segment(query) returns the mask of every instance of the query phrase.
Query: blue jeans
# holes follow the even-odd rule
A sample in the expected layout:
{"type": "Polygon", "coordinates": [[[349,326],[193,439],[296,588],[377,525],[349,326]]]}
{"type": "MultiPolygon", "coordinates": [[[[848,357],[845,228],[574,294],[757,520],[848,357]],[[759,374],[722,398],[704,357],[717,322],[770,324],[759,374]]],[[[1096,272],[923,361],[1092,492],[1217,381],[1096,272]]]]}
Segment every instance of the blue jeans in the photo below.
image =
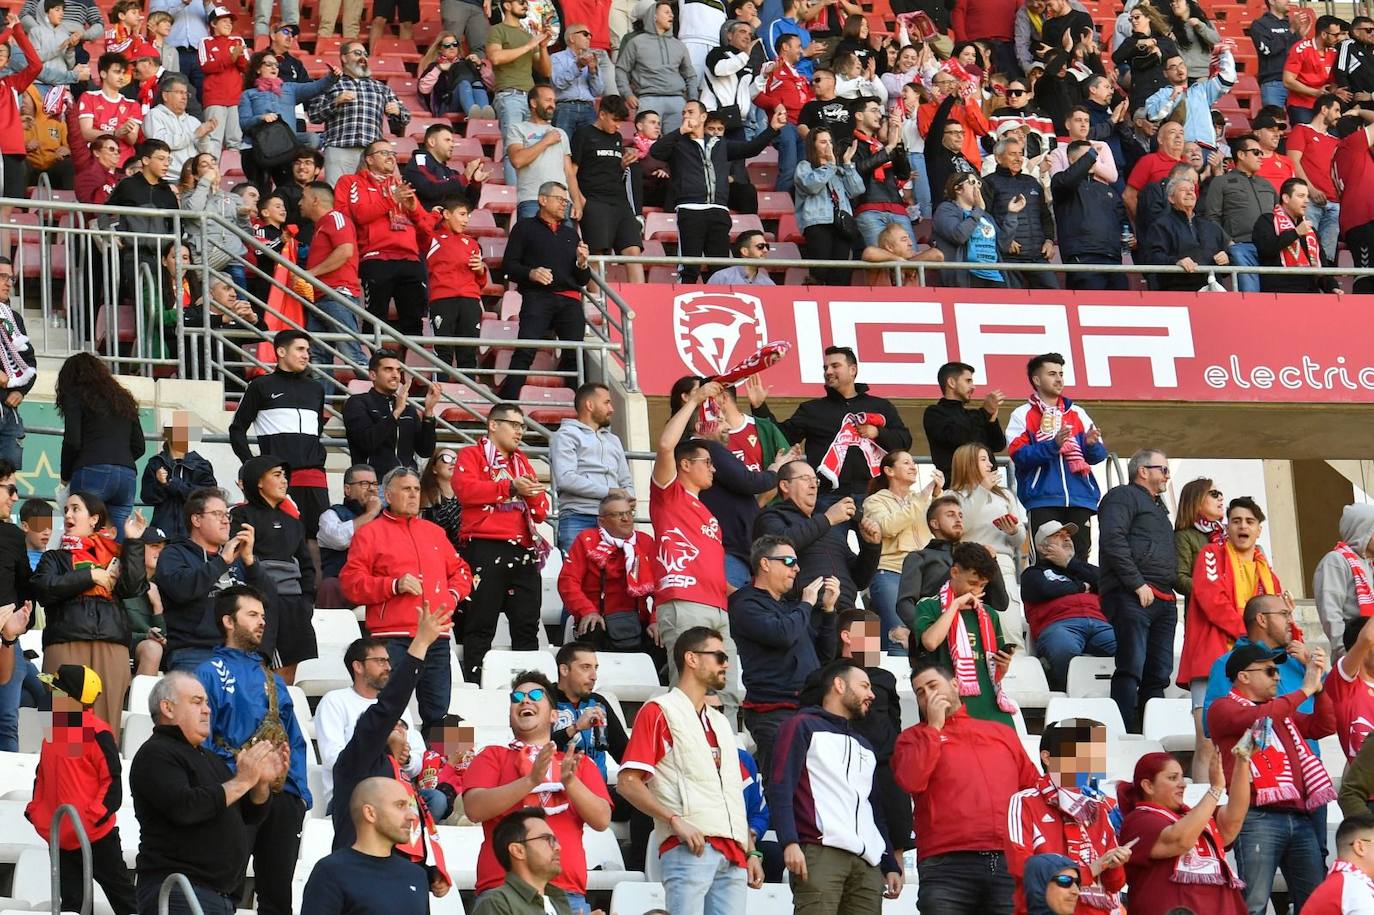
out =
{"type": "MultiPolygon", "coordinates": [[[[442,638],[433,643],[428,650],[424,659],[415,693],[423,731],[427,733],[430,726],[439,724],[447,714],[452,686],[450,639],[442,638]]],[[[399,668],[408,652],[411,638],[391,638],[385,640],[389,656],[393,667],[399,668]]]]}
{"type": "Polygon", "coordinates": [[[490,105],[490,99],[485,86],[481,83],[462,80],[457,82],[454,91],[458,106],[456,110],[465,114],[474,106],[485,107],[490,105]]]}
{"type": "Polygon", "coordinates": [[[1140,734],[1141,711],[1150,698],[1161,697],[1169,684],[1173,669],[1173,643],[1178,614],[1175,602],[1156,599],[1147,607],[1142,607],[1135,591],[1115,590],[1102,594],[1102,608],[1105,616],[1111,621],[1116,637],[1117,646],[1115,671],[1111,681],[1111,697],[1119,707],[1127,731],[1140,734]]]}
{"type": "Polygon", "coordinates": [[[246,269],[243,263],[235,261],[225,266],[224,271],[230,278],[234,285],[241,290],[247,290],[247,280],[246,269]]]}
{"type": "Polygon", "coordinates": [[[1117,652],[1116,635],[1110,623],[1090,618],[1063,619],[1044,628],[1035,641],[1036,653],[1049,664],[1048,677],[1051,690],[1064,690],[1068,669],[1072,658],[1082,655],[1098,657],[1114,657],[1117,652]]]}
{"type": "Polygon", "coordinates": [[[855,221],[865,246],[878,246],[880,233],[890,224],[896,223],[904,227],[915,244],[915,232],[910,219],[906,215],[880,211],[869,210],[856,214],[855,221]]]}
{"type": "Polygon", "coordinates": [[[557,539],[558,547],[565,557],[570,550],[576,537],[585,530],[597,528],[597,515],[566,513],[560,512],[558,520],[557,539]]]}
{"type": "Polygon", "coordinates": [[[920,216],[924,219],[931,219],[933,215],[933,207],[926,166],[923,153],[908,152],[908,158],[911,170],[911,185],[914,202],[920,207],[920,216]]]}
{"type": "Polygon", "coordinates": [[[1288,91],[1281,81],[1262,82],[1259,86],[1262,106],[1273,106],[1286,107],[1288,91]]]}
{"type": "MultiPolygon", "coordinates": [[[[338,324],[339,328],[328,326],[320,316],[307,309],[306,316],[307,329],[314,332],[341,332],[340,328],[358,332],[357,316],[340,303],[327,296],[322,296],[315,303],[321,310],[338,324]]],[[[368,358],[356,340],[334,341],[332,346],[341,353],[350,361],[361,368],[366,366],[368,358]]],[[[311,346],[311,361],[318,365],[330,365],[335,360],[323,346],[316,344],[311,346]]],[[[339,291],[361,309],[363,303],[357,298],[339,291]]]]}
{"type": "Polygon", "coordinates": [[[7,649],[15,654],[15,665],[8,681],[0,684],[0,752],[18,752],[18,714],[28,667],[33,666],[23,655],[19,644],[7,649]]]}
{"type": "Polygon", "coordinates": [[[907,656],[907,647],[890,640],[888,633],[894,627],[904,625],[897,614],[895,607],[901,577],[900,573],[887,570],[878,570],[869,584],[869,608],[881,617],[881,634],[883,650],[892,655],[907,656]]]}
{"type": "Polygon", "coordinates": [[[184,648],[171,652],[167,665],[169,671],[180,671],[194,674],[195,670],[205,661],[209,659],[213,653],[214,649],[208,648],[184,648]]]}
{"type": "Polygon", "coordinates": [[[6,406],[0,406],[0,459],[7,460],[18,470],[23,470],[23,455],[22,442],[26,432],[25,428],[17,410],[6,406]]]}
{"type": "Polygon", "coordinates": [[[1304,107],[1288,106],[1288,112],[1290,125],[1295,126],[1301,124],[1310,124],[1315,115],[1315,106],[1304,107]]]}
{"type": "MultiPolygon", "coordinates": [[[[495,95],[494,105],[503,135],[510,125],[520,123],[527,119],[529,108],[527,93],[522,90],[502,90],[495,95]]],[[[504,157],[502,162],[506,185],[514,186],[517,182],[516,170],[508,157],[504,157]]]]}
{"type": "Polygon", "coordinates": [[[778,174],[775,186],[776,191],[789,193],[793,190],[795,169],[805,153],[804,143],[794,124],[787,122],[779,132],[773,143],[778,152],[778,174]]]}
{"type": "Polygon", "coordinates": [[[69,487],[70,492],[85,492],[99,497],[106,505],[109,511],[109,519],[116,531],[117,542],[123,542],[123,524],[131,513],[136,494],[136,477],[133,468],[118,465],[96,464],[82,467],[73,472],[69,487]]]}
{"type": "Polygon", "coordinates": [[[553,120],[554,126],[563,129],[568,135],[570,139],[577,129],[584,125],[594,123],[596,118],[593,102],[569,100],[556,103],[553,120]]]}
{"type": "MultiPolygon", "coordinates": [[[[1229,249],[1229,257],[1232,264],[1238,266],[1259,266],[1257,249],[1253,243],[1234,242],[1229,249]]],[[[1242,273],[1236,275],[1236,289],[1241,292],[1260,292],[1260,282],[1258,274],[1250,274],[1242,273]]]]}
{"type": "Polygon", "coordinates": [[[1247,814],[1234,846],[1239,874],[1246,884],[1244,894],[1246,906],[1251,915],[1263,915],[1269,902],[1276,870],[1281,869],[1285,878],[1293,911],[1299,911],[1326,874],[1312,818],[1302,812],[1252,807],[1247,814]]]}
{"type": "Polygon", "coordinates": [[[417,788],[417,792],[422,799],[433,820],[437,823],[447,817],[449,811],[447,797],[437,789],[431,788],[417,788]]]}
{"type": "MultiPolygon", "coordinates": [[[[1339,235],[1339,225],[1340,203],[1328,201],[1323,207],[1309,202],[1306,216],[1318,235],[1323,263],[1327,265],[1335,265],[1339,235]]],[[[4,432],[0,427],[0,435],[4,432]]]]}
{"type": "Polygon", "coordinates": [[[725,559],[726,580],[732,587],[739,588],[749,584],[752,579],[752,575],[749,569],[748,563],[731,554],[727,553],[725,559]]]}
{"type": "Polygon", "coordinates": [[[567,899],[570,911],[574,915],[591,915],[592,910],[586,899],[585,894],[569,893],[565,894],[567,899]]]}
{"type": "Polygon", "coordinates": [[[685,845],[678,845],[660,857],[661,879],[665,893],[665,909],[675,915],[735,915],[746,910],[747,886],[745,869],[733,865],[718,851],[707,844],[702,854],[696,857],[685,845]]]}

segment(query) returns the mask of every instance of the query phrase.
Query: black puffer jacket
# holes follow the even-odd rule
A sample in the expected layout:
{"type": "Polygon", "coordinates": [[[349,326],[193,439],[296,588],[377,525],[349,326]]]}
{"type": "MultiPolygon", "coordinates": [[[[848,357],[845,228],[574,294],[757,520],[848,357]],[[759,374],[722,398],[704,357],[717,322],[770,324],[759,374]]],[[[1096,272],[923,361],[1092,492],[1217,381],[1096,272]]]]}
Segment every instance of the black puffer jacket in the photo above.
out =
{"type": "Polygon", "coordinates": [[[1100,592],[1105,595],[1115,590],[1133,591],[1146,583],[1165,590],[1174,589],[1178,568],[1173,529],[1165,503],[1141,486],[1131,483],[1114,487],[1103,496],[1098,508],[1100,570],[1100,592]]]}
{"type": "MultiPolygon", "coordinates": [[[[1010,240],[1020,243],[1020,252],[1015,255],[1009,255],[1008,259],[1042,260],[1042,247],[1045,240],[1054,238],[1054,220],[1048,196],[1037,178],[1025,172],[1013,173],[1000,164],[994,172],[983,178],[983,195],[987,211],[999,225],[1006,224],[1011,201],[1018,196],[1025,196],[1026,204],[1015,223],[1015,232],[1010,240]]],[[[1113,231],[1113,237],[1120,237],[1113,231]]]]}
{"type": "Polygon", "coordinates": [[[306,544],[305,528],[300,520],[278,507],[271,507],[259,492],[259,480],[274,467],[287,467],[286,463],[271,454],[248,460],[243,466],[240,474],[246,501],[231,509],[231,537],[237,534],[246,523],[254,528],[254,558],[267,563],[280,595],[290,594],[290,588],[283,585],[284,572],[291,562],[297,564],[301,592],[313,599],[316,590],[315,569],[306,544]]]}
{"type": "Polygon", "coordinates": [[[118,562],[118,573],[112,598],[84,593],[94,587],[90,568],[74,569],[71,551],[50,550],[43,553],[31,580],[33,595],[43,606],[47,621],[43,633],[43,647],[65,643],[98,641],[129,645],[132,637],[130,624],[120,601],[141,595],[148,588],[144,564],[144,548],[142,543],[130,541],[124,544],[118,562]]]}

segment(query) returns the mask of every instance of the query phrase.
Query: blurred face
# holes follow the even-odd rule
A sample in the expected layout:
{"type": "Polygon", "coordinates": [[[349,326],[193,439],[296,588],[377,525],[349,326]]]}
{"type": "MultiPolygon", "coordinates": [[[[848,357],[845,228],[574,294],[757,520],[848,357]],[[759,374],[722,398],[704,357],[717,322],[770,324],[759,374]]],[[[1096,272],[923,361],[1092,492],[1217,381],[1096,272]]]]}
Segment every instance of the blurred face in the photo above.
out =
{"type": "Polygon", "coordinates": [[[779,482],[780,492],[784,498],[793,503],[809,516],[814,511],[818,492],[818,479],[814,470],[804,462],[794,461],[786,465],[791,477],[779,482]]]}
{"type": "Polygon", "coordinates": [[[46,11],[46,17],[50,24],[56,26],[62,23],[64,16],[64,10],[60,5],[46,11]]]}
{"type": "Polygon", "coordinates": [[[156,544],[145,544],[144,549],[144,562],[146,575],[151,578],[155,571],[158,559],[166,543],[158,543],[156,544]]]}
{"type": "Polygon", "coordinates": [[[392,359],[383,359],[369,374],[375,389],[380,392],[389,395],[395,395],[399,389],[402,378],[402,366],[400,360],[392,359]]]}
{"type": "Polygon", "coordinates": [[[228,509],[224,500],[217,498],[207,499],[203,511],[191,517],[192,531],[198,531],[200,539],[215,547],[222,545],[229,539],[230,522],[228,509]]]}
{"type": "Polygon", "coordinates": [[[954,682],[935,669],[928,669],[914,676],[911,681],[920,714],[923,721],[930,720],[927,711],[929,702],[938,696],[944,696],[950,703],[950,711],[958,710],[961,702],[957,688],[954,682]]]}
{"type": "Polygon", "coordinates": [[[63,513],[65,532],[69,535],[77,537],[90,537],[94,535],[103,523],[101,517],[91,513],[84,502],[80,497],[72,495],[65,501],[63,513]]]}
{"type": "Polygon", "coordinates": [[[867,659],[878,659],[881,652],[881,623],[872,621],[860,620],[853,623],[846,629],[841,631],[840,635],[842,646],[847,646],[849,656],[868,667],[867,659]]]}
{"type": "Polygon", "coordinates": [[[1082,788],[1093,778],[1102,778],[1106,770],[1107,760],[1107,738],[1105,728],[1093,727],[1091,740],[1067,746],[1062,756],[1054,757],[1044,750],[1040,754],[1042,765],[1053,781],[1061,788],[1082,788]]]}
{"type": "Polygon", "coordinates": [[[523,682],[516,685],[510,694],[511,702],[510,717],[511,727],[517,737],[527,743],[536,742],[526,738],[536,735],[542,735],[543,739],[537,742],[546,742],[548,733],[555,718],[555,713],[552,698],[539,683],[523,682]]]}
{"type": "Polygon", "coordinates": [[[178,687],[175,699],[161,703],[161,712],[167,722],[179,728],[190,743],[198,746],[209,737],[211,712],[205,689],[197,679],[189,677],[178,677],[178,687]]]}
{"type": "Polygon", "coordinates": [[[954,77],[945,72],[940,72],[932,79],[932,85],[936,95],[941,99],[956,91],[957,87],[957,82],[954,77]]]}
{"type": "Polygon", "coordinates": [[[245,596],[239,598],[238,604],[227,633],[227,644],[245,651],[255,651],[261,644],[265,631],[265,612],[261,601],[245,596]]]}
{"type": "Polygon", "coordinates": [[[958,62],[966,68],[977,65],[977,50],[971,45],[962,48],[958,56],[958,62]]]}
{"type": "Polygon", "coordinates": [[[489,419],[488,426],[488,434],[499,449],[505,452],[510,453],[519,448],[526,430],[525,420],[520,413],[513,411],[506,411],[496,418],[489,419]]]}
{"type": "Polygon", "coordinates": [[[560,679],[559,683],[565,694],[575,698],[582,698],[591,694],[596,686],[599,664],[596,654],[590,651],[582,651],[575,654],[571,662],[559,668],[560,679]]]}
{"type": "Polygon", "coordinates": [[[275,506],[286,498],[288,481],[286,471],[281,467],[276,467],[271,469],[260,478],[258,485],[259,492],[268,503],[275,506]]]}
{"type": "Polygon", "coordinates": [[[623,541],[634,534],[634,512],[629,501],[621,499],[606,502],[600,510],[598,517],[601,525],[612,536],[623,541]]]}
{"type": "Polygon", "coordinates": [[[1254,548],[1262,529],[1262,524],[1249,508],[1236,507],[1229,513],[1227,526],[1228,538],[1238,551],[1247,552],[1254,548]]]}
{"type": "Polygon", "coordinates": [[[1032,383],[1042,396],[1058,398],[1062,393],[1064,386],[1064,365],[1048,362],[1041,365],[1032,376],[1032,383]]]}
{"type": "Polygon", "coordinates": [[[393,479],[387,488],[385,494],[389,510],[394,514],[400,517],[414,517],[418,514],[420,506],[420,486],[419,477],[412,475],[403,475],[393,479]]]}
{"type": "Polygon", "coordinates": [[[762,586],[775,593],[784,594],[790,591],[798,573],[795,550],[789,545],[779,545],[773,549],[768,556],[760,560],[758,580],[762,586]]]}
{"type": "Polygon", "coordinates": [[[779,56],[790,65],[794,65],[800,60],[802,53],[802,46],[799,39],[784,41],[779,48],[779,56]]]}
{"type": "Polygon", "coordinates": [[[278,347],[276,350],[278,365],[283,371],[295,373],[305,371],[310,362],[310,350],[308,341],[302,338],[297,338],[285,347],[278,347]]]}
{"type": "Polygon", "coordinates": [[[1076,909],[1081,890],[1079,885],[1080,875],[1076,869],[1065,869],[1048,882],[1046,892],[1046,903],[1053,915],[1073,915],[1076,909]]]}
{"type": "Polygon", "coordinates": [[[722,138],[725,133],[725,127],[724,122],[716,119],[712,119],[707,122],[704,129],[705,135],[709,137],[722,138]]]}
{"type": "Polygon", "coordinates": [[[964,530],[964,522],[962,508],[957,504],[951,502],[941,504],[931,519],[931,529],[933,534],[940,539],[948,541],[957,541],[962,538],[964,530]]]}

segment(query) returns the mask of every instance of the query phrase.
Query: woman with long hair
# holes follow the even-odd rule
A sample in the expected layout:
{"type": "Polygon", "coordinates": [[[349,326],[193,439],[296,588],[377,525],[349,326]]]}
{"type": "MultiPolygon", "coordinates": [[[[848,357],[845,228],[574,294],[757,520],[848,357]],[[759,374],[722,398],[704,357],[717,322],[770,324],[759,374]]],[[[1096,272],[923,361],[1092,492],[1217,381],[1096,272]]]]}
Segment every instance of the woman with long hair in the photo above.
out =
{"type": "Polygon", "coordinates": [[[903,562],[910,553],[924,548],[932,537],[926,521],[926,513],[932,498],[938,495],[944,482],[943,475],[937,468],[929,485],[918,489],[919,468],[909,451],[889,451],[881,460],[879,473],[870,483],[869,494],[862,504],[863,518],[877,524],[881,532],[881,554],[877,571],[869,586],[870,608],[881,616],[883,649],[891,654],[907,655],[906,646],[891,640],[888,632],[903,625],[895,609],[903,562]]]}
{"type": "Polygon", "coordinates": [[[55,404],[64,425],[59,474],[63,487],[97,497],[109,511],[109,520],[121,537],[123,525],[131,513],[136,492],[135,464],[146,450],[137,403],[131,393],[120,384],[101,359],[91,353],[72,354],[63,364],[56,379],[55,404]]]}
{"type": "Polygon", "coordinates": [[[468,118],[496,117],[480,73],[481,59],[474,53],[462,54],[462,42],[454,32],[443,31],[439,33],[417,66],[419,93],[432,114],[441,117],[451,113],[464,113],[468,118]]]}
{"type": "Polygon", "coordinates": [[[1026,160],[1031,160],[1053,149],[1058,141],[1052,119],[1035,104],[1028,81],[1019,77],[1008,80],[1003,91],[1003,103],[994,109],[989,118],[992,130],[987,140],[1001,139],[1008,130],[1023,127],[1025,144],[1024,155],[1026,160]]]}
{"type": "MultiPolygon", "coordinates": [[[[221,190],[222,173],[217,158],[210,153],[200,153],[184,162],[178,187],[180,205],[183,210],[216,214],[226,223],[236,223],[242,230],[251,234],[254,229],[249,217],[256,210],[256,200],[250,206],[239,195],[221,190]]],[[[198,253],[207,259],[211,268],[228,274],[240,289],[246,287],[246,272],[241,259],[246,253],[246,247],[237,235],[222,228],[215,228],[217,223],[209,221],[204,224],[207,231],[190,233],[194,245],[205,244],[206,250],[198,253]]]]}
{"type": "MultiPolygon", "coordinates": [[[[1224,496],[1210,478],[1197,478],[1184,485],[1180,492],[1175,520],[1175,543],[1178,566],[1177,590],[1183,598],[1186,608],[1192,591],[1192,575],[1198,555],[1207,544],[1224,541],[1226,533],[1224,496]]],[[[1195,724],[1196,746],[1192,768],[1193,778],[1198,781],[1207,773],[1211,760],[1212,747],[1204,732],[1203,719],[1206,683],[1203,679],[1200,689],[1193,692],[1192,709],[1195,724]]]]}
{"type": "MultiPolygon", "coordinates": [[[[805,159],[797,164],[795,179],[796,218],[805,238],[806,257],[815,260],[849,260],[855,241],[841,229],[839,221],[844,213],[849,216],[848,224],[853,225],[852,197],[863,193],[865,185],[853,164],[858,145],[851,143],[839,161],[833,144],[831,130],[817,127],[809,133],[805,142],[805,159]]],[[[849,271],[843,268],[816,268],[812,273],[823,285],[847,285],[849,271]]]]}
{"type": "Polygon", "coordinates": [[[1186,65],[1190,82],[1208,78],[1210,69],[1212,50],[1221,40],[1218,30],[1212,23],[1203,7],[1194,0],[1171,0],[1165,12],[1162,0],[1158,5],[1169,29],[1169,33],[1186,65]]]}
{"type": "Polygon", "coordinates": [[[969,443],[957,448],[952,456],[950,490],[959,496],[963,508],[965,528],[963,539],[982,544],[994,550],[1009,600],[1007,610],[999,614],[1002,631],[1009,640],[1024,644],[1025,624],[1018,583],[1018,567],[1029,541],[1028,523],[1026,511],[1014,494],[1001,483],[1001,473],[987,447],[980,443],[969,443]]]}
{"type": "Polygon", "coordinates": [[[113,518],[105,503],[95,494],[73,489],[63,505],[63,531],[59,548],[42,553],[32,579],[33,594],[45,609],[46,623],[43,633],[43,672],[54,673],[64,664],[85,665],[101,677],[103,689],[94,705],[95,713],[110,725],[118,742],[125,694],[131,679],[130,657],[131,627],[121,601],[144,593],[148,588],[141,537],[147,525],[140,513],[127,516],[119,526],[125,545],[118,544],[111,529],[113,518]]]}
{"type": "Polygon", "coordinates": [[[1118,836],[1119,845],[1136,844],[1125,867],[1130,890],[1127,908],[1129,915],[1163,915],[1178,908],[1209,915],[1245,915],[1244,884],[1226,858],[1226,847],[1236,840],[1251,802],[1251,779],[1250,752],[1239,745],[1232,751],[1236,758],[1228,790],[1220,755],[1213,751],[1208,771],[1210,786],[1195,808],[1184,803],[1185,781],[1182,766],[1170,753],[1147,753],[1138,760],[1130,781],[1117,783],[1118,810],[1124,817],[1118,836]],[[1229,803],[1219,804],[1224,794],[1229,803]]]}
{"type": "Polygon", "coordinates": [[[1179,53],[1179,48],[1171,37],[1168,23],[1159,11],[1149,3],[1141,2],[1131,9],[1128,15],[1130,35],[1113,50],[1112,57],[1119,70],[1128,67],[1129,71],[1122,83],[1128,87],[1129,110],[1133,111],[1143,106],[1148,97],[1166,84],[1163,67],[1169,58],[1179,53]]]}
{"type": "Polygon", "coordinates": [[[421,517],[438,525],[443,528],[454,548],[458,548],[461,516],[461,504],[453,489],[453,477],[456,464],[456,452],[453,448],[443,447],[436,450],[426,464],[420,479],[421,495],[421,517]]]}
{"type": "Polygon", "coordinates": [[[296,130],[296,107],[328,90],[338,79],[338,72],[330,72],[320,79],[304,83],[285,82],[280,76],[280,61],[269,48],[251,54],[244,76],[244,88],[238,103],[239,119],[243,134],[242,161],[247,177],[265,190],[274,184],[290,182],[291,161],[271,167],[259,161],[253,149],[253,132],[265,125],[279,120],[290,126],[299,145],[317,149],[320,135],[296,130]]]}

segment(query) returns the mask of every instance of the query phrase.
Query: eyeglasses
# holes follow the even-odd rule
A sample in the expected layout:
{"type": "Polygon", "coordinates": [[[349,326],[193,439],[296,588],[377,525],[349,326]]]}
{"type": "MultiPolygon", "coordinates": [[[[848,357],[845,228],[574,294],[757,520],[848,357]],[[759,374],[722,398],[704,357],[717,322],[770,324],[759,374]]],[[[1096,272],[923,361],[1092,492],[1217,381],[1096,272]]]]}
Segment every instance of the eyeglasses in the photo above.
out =
{"type": "Polygon", "coordinates": [[[200,513],[201,516],[210,516],[219,519],[228,518],[230,514],[228,510],[207,510],[200,513]]]}
{"type": "Polygon", "coordinates": [[[1261,151],[1259,147],[1249,147],[1242,149],[1238,149],[1235,151],[1236,155],[1255,154],[1259,154],[1261,151]]]}
{"type": "Polygon", "coordinates": [[[451,452],[447,452],[440,455],[438,459],[442,463],[451,465],[456,463],[456,455],[451,452]]]}
{"type": "Polygon", "coordinates": [[[517,841],[521,844],[526,844],[537,841],[546,841],[552,849],[554,847],[559,847],[560,843],[557,837],[554,833],[550,833],[532,836],[517,841]]]}
{"type": "Polygon", "coordinates": [[[275,69],[279,68],[279,64],[275,61],[264,61],[259,65],[263,69],[275,69]]]}
{"type": "Polygon", "coordinates": [[[445,41],[440,44],[440,49],[450,49],[458,47],[458,42],[454,41],[445,41]]]}
{"type": "Polygon", "coordinates": [[[1219,490],[1213,489],[1208,491],[1208,496],[1215,499],[1223,499],[1223,493],[1219,490]]]}
{"type": "Polygon", "coordinates": [[[715,468],[712,458],[708,457],[700,457],[698,458],[687,459],[687,463],[691,463],[704,462],[709,467],[715,468]]]}
{"type": "Polygon", "coordinates": [[[1167,465],[1143,465],[1144,469],[1151,470],[1158,470],[1166,477],[1170,475],[1171,471],[1167,465]]]}
{"type": "Polygon", "coordinates": [[[573,37],[580,36],[585,36],[590,37],[592,33],[588,30],[580,30],[570,33],[573,37]]]}
{"type": "Polygon", "coordinates": [[[761,243],[758,243],[752,246],[753,250],[766,252],[771,250],[770,245],[765,242],[761,243]]]}
{"type": "Polygon", "coordinates": [[[368,157],[379,156],[386,158],[395,158],[397,154],[394,150],[384,149],[379,149],[367,154],[368,157]]]}
{"type": "Polygon", "coordinates": [[[1277,678],[1279,675],[1279,667],[1271,665],[1263,668],[1246,668],[1244,672],[1257,673],[1264,674],[1271,678],[1277,678]]]}
{"type": "Polygon", "coordinates": [[[1072,886],[1080,885],[1081,881],[1079,875],[1059,874],[1052,877],[1052,882],[1058,887],[1067,889],[1072,886]]]}
{"type": "Polygon", "coordinates": [[[363,49],[352,49],[344,56],[349,56],[361,59],[365,59],[369,56],[367,51],[363,49]]]}
{"type": "Polygon", "coordinates": [[[18,494],[18,488],[16,484],[10,483],[3,486],[4,489],[8,492],[11,497],[16,497],[18,494]]]}
{"type": "Polygon", "coordinates": [[[358,480],[344,484],[348,486],[360,486],[370,488],[376,488],[379,483],[375,480],[358,480]]]}
{"type": "Polygon", "coordinates": [[[541,687],[532,689],[528,691],[515,690],[510,693],[511,704],[518,704],[528,699],[533,702],[538,702],[544,699],[546,694],[545,690],[541,687]]]}
{"type": "Polygon", "coordinates": [[[14,278],[13,273],[5,272],[7,273],[0,273],[0,283],[12,283],[14,278]]]}
{"type": "Polygon", "coordinates": [[[789,568],[796,566],[798,562],[798,557],[794,555],[770,555],[762,558],[774,561],[779,561],[785,566],[789,568]]]}
{"type": "Polygon", "coordinates": [[[700,655],[712,656],[719,664],[723,665],[727,663],[729,659],[728,654],[723,650],[718,649],[713,651],[690,650],[686,653],[700,655]]]}
{"type": "Polygon", "coordinates": [[[493,419],[492,422],[503,423],[509,425],[522,432],[526,430],[526,424],[521,420],[497,419],[493,419]]]}
{"type": "Polygon", "coordinates": [[[363,658],[364,663],[373,663],[389,667],[391,666],[391,662],[389,656],[383,655],[383,656],[363,658]]]}
{"type": "Polygon", "coordinates": [[[549,195],[538,195],[541,199],[545,199],[559,203],[567,204],[571,199],[565,195],[559,195],[551,194],[549,195]]]}
{"type": "Polygon", "coordinates": [[[1006,95],[1010,97],[1019,97],[1027,94],[1027,90],[1021,89],[1008,88],[1006,91],[1006,95]]]}
{"type": "Polygon", "coordinates": [[[631,510],[624,510],[626,511],[608,512],[601,513],[601,517],[610,519],[627,520],[632,520],[634,517],[634,512],[631,510]]]}
{"type": "Polygon", "coordinates": [[[1259,615],[1278,615],[1284,618],[1291,619],[1295,617],[1293,611],[1286,609],[1282,610],[1268,611],[1261,611],[1259,615]]]}

